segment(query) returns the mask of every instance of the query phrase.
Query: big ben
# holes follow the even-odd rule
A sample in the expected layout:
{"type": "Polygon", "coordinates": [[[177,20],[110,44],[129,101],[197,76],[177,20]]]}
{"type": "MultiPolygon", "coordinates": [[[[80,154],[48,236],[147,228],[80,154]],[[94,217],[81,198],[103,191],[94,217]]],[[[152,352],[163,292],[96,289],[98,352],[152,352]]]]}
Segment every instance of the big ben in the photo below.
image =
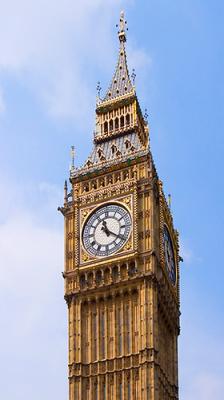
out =
{"type": "Polygon", "coordinates": [[[68,309],[68,356],[69,400],[169,400],[178,399],[178,360],[177,341],[179,333],[179,257],[178,234],[174,227],[170,208],[163,193],[163,186],[155,167],[149,143],[149,129],[147,121],[141,110],[134,84],[129,74],[125,47],[126,39],[125,15],[121,12],[118,36],[119,40],[119,53],[114,75],[108,90],[103,98],[98,97],[96,107],[96,124],[93,141],[93,150],[82,167],[76,169],[72,163],[70,174],[71,191],[65,182],[64,205],[60,209],[64,216],[65,224],[65,269],[63,274],[65,283],[65,297],[68,309]]]}

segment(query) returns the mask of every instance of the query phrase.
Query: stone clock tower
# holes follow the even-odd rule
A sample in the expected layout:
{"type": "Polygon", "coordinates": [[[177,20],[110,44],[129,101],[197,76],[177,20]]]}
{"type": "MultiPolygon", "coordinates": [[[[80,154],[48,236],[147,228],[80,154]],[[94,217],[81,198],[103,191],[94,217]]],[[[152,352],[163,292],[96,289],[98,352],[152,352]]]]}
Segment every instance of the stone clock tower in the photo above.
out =
{"type": "Polygon", "coordinates": [[[174,227],[171,213],[163,193],[162,184],[158,177],[149,145],[149,129],[140,107],[134,86],[130,79],[127,65],[125,48],[126,36],[124,16],[121,12],[120,27],[118,34],[120,45],[117,66],[107,93],[103,99],[98,98],[96,109],[96,125],[93,150],[83,167],[76,169],[73,165],[70,174],[71,192],[65,187],[64,206],[59,209],[65,217],[65,298],[68,306],[69,390],[69,400],[161,400],[178,399],[178,367],[177,340],[179,333],[179,271],[178,234],[174,227]]]}

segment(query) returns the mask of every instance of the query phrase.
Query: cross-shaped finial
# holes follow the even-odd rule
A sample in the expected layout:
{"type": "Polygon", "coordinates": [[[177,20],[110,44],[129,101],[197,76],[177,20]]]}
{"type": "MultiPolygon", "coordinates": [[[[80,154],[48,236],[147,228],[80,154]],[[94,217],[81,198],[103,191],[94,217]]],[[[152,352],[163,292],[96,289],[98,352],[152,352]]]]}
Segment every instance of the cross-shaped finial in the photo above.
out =
{"type": "Polygon", "coordinates": [[[100,97],[100,93],[102,89],[99,81],[97,83],[96,91],[97,89],[98,97],[100,97]]]}
{"type": "Polygon", "coordinates": [[[131,76],[133,84],[134,86],[135,84],[135,80],[136,76],[135,69],[133,69],[132,72],[131,76]]]}

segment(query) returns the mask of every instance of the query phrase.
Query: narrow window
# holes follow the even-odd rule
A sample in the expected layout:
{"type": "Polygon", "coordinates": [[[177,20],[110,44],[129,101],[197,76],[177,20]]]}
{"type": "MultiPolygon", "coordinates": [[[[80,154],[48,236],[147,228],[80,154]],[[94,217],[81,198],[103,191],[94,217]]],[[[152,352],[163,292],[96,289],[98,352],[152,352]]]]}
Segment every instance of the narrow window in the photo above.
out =
{"type": "Polygon", "coordinates": [[[126,125],[128,125],[129,127],[130,123],[130,116],[128,113],[126,116],[126,125]]]}
{"type": "Polygon", "coordinates": [[[109,128],[110,132],[113,131],[113,120],[110,120],[109,124],[109,128]]]}
{"type": "Polygon", "coordinates": [[[122,351],[122,337],[121,320],[121,310],[119,307],[117,310],[117,335],[118,351],[118,355],[121,355],[122,351]]]}
{"type": "Polygon", "coordinates": [[[134,313],[133,311],[134,324],[133,322],[134,330],[134,352],[137,352],[138,350],[138,306],[136,301],[134,301],[133,303],[134,313]]]}
{"type": "Polygon", "coordinates": [[[115,130],[118,130],[119,128],[119,120],[117,117],[115,120],[115,130]]]}
{"type": "Polygon", "coordinates": [[[100,331],[101,343],[101,358],[104,359],[105,357],[105,314],[103,310],[101,313],[100,323],[100,327],[101,333],[100,331]]]}
{"type": "Polygon", "coordinates": [[[104,123],[104,133],[106,133],[107,135],[108,131],[108,123],[106,120],[104,123]]]}
{"type": "Polygon", "coordinates": [[[95,307],[94,308],[92,314],[92,361],[96,361],[97,357],[97,317],[95,307]]]}
{"type": "Polygon", "coordinates": [[[89,362],[88,361],[88,307],[87,303],[85,303],[82,305],[81,314],[82,332],[83,332],[82,339],[82,361],[85,363],[89,362]]]}
{"type": "Polygon", "coordinates": [[[108,348],[109,358],[112,358],[113,356],[113,313],[112,304],[108,310],[108,335],[109,341],[108,348]]]}
{"type": "Polygon", "coordinates": [[[125,308],[126,325],[126,346],[127,352],[129,355],[130,351],[130,318],[129,307],[128,304],[125,308]]]}
{"type": "Polygon", "coordinates": [[[121,116],[120,121],[120,127],[123,128],[124,126],[124,116],[121,116]]]}

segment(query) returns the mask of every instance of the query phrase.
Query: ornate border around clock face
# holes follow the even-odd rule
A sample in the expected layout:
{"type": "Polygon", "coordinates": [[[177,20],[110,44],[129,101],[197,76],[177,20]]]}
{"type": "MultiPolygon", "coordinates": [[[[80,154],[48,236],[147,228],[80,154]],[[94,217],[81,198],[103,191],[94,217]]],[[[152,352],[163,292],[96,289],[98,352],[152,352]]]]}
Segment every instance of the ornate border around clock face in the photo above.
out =
{"type": "Polygon", "coordinates": [[[80,208],[79,216],[80,220],[80,263],[81,265],[98,260],[101,261],[110,257],[118,257],[124,253],[133,251],[134,247],[135,221],[135,217],[133,211],[133,195],[129,193],[129,195],[98,204],[80,208]]]}

